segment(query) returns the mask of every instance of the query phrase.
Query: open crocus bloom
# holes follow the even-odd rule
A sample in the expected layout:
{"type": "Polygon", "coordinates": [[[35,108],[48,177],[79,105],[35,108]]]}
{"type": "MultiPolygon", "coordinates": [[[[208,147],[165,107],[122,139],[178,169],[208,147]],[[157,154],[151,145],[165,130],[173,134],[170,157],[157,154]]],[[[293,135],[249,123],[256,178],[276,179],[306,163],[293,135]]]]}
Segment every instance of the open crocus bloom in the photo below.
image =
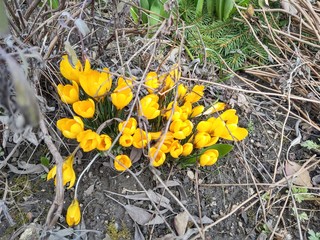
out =
{"type": "Polygon", "coordinates": [[[112,78],[108,68],[103,68],[102,72],[96,70],[92,70],[90,66],[90,64],[88,60],[86,60],[85,71],[81,72],[79,78],[80,84],[82,88],[86,93],[87,94],[92,97],[98,99],[105,96],[106,93],[110,91],[112,84],[112,78]]]}
{"type": "Polygon", "coordinates": [[[74,81],[73,80],[72,85],[70,84],[65,85],[59,84],[57,87],[58,93],[62,102],[69,104],[73,104],[75,102],[79,101],[79,89],[78,84],[74,81]]]}
{"type": "Polygon", "coordinates": [[[131,167],[132,163],[130,158],[126,155],[119,155],[115,157],[114,164],[115,169],[119,171],[124,171],[131,167]]]}
{"type": "Polygon", "coordinates": [[[91,118],[94,116],[95,110],[95,104],[93,100],[89,98],[88,100],[78,101],[74,103],[73,104],[73,109],[75,112],[75,113],[84,118],[91,118]]]}
{"type": "Polygon", "coordinates": [[[78,134],[84,131],[84,124],[80,117],[76,116],[75,115],[73,119],[65,118],[59,119],[57,122],[57,127],[62,133],[66,138],[73,139],[77,138],[78,134]]]}
{"type": "Polygon", "coordinates": [[[70,81],[74,81],[78,83],[79,83],[79,76],[82,71],[82,66],[79,60],[77,60],[75,64],[72,63],[68,56],[69,55],[66,55],[62,56],[62,59],[60,63],[60,71],[63,76],[64,77],[70,81]]]}

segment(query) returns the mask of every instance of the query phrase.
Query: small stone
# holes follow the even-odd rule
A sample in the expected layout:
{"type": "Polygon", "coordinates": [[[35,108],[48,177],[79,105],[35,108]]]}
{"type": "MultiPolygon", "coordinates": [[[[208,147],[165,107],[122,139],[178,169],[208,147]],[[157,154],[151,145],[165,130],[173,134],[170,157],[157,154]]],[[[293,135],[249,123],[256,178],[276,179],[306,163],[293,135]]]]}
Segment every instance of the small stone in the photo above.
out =
{"type": "Polygon", "coordinates": [[[26,215],[26,216],[30,223],[32,221],[33,217],[33,216],[32,212],[28,212],[26,215]]]}
{"type": "Polygon", "coordinates": [[[188,175],[189,179],[194,180],[195,176],[194,172],[190,170],[187,171],[187,177],[188,175]]]}

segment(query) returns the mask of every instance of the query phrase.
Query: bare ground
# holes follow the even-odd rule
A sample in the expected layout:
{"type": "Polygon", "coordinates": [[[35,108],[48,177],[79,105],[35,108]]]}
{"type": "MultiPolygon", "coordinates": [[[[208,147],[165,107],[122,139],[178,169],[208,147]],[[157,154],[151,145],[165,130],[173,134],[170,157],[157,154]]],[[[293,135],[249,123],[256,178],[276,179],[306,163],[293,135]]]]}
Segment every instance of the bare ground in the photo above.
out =
{"type": "MultiPolygon", "coordinates": [[[[169,50],[182,47],[169,38],[171,29],[163,27],[157,38],[149,39],[140,37],[141,29],[124,29],[125,21],[120,21],[127,11],[111,14],[106,10],[108,6],[104,6],[97,13],[94,21],[87,21],[89,27],[95,31],[85,39],[79,39],[78,34],[71,34],[70,42],[79,45],[79,51],[91,57],[97,66],[107,65],[113,71],[120,70],[123,62],[129,61],[129,69],[135,73],[140,73],[148,67],[154,69],[161,64],[168,68],[170,60],[163,63],[165,58],[179,60],[183,73],[183,79],[188,82],[195,82],[199,79],[208,80],[208,94],[214,94],[238,111],[242,126],[247,127],[250,133],[247,139],[236,145],[234,149],[227,157],[220,159],[216,165],[206,168],[193,168],[180,169],[172,162],[154,172],[150,170],[147,163],[142,161],[132,167],[132,171],[120,174],[111,168],[109,159],[100,157],[84,176],[79,191],[79,199],[82,211],[82,223],[73,229],[68,229],[64,216],[74,194],[73,189],[65,192],[63,209],[57,224],[51,229],[46,228],[46,217],[55,195],[55,190],[52,182],[45,182],[45,171],[34,174],[16,174],[8,165],[0,169],[0,191],[3,201],[0,200],[0,239],[35,239],[46,236],[52,239],[61,239],[63,234],[68,239],[106,239],[176,239],[169,234],[175,235],[178,227],[174,220],[177,215],[187,210],[191,216],[187,222],[186,233],[182,239],[202,238],[207,239],[308,239],[310,229],[320,232],[319,191],[319,183],[313,181],[313,186],[307,188],[309,196],[293,192],[294,185],[290,179],[285,179],[285,164],[287,159],[305,166],[311,178],[319,176],[320,172],[318,152],[304,148],[299,144],[289,147],[297,136],[296,128],[301,134],[301,142],[311,139],[315,141],[319,138],[319,117],[312,109],[312,103],[294,100],[289,102],[286,94],[279,96],[278,87],[268,92],[272,85],[258,78],[243,73],[219,85],[217,76],[212,74],[211,65],[190,67],[191,60],[182,52],[180,56],[172,56],[169,50]],[[139,226],[139,219],[146,215],[146,211],[159,222],[139,226]],[[296,108],[292,105],[297,103],[302,111],[310,113],[310,122],[296,108]],[[26,230],[35,230],[31,238],[22,238],[26,230]],[[152,194],[163,196],[160,202],[152,194]],[[171,190],[164,190],[162,182],[171,190]],[[299,197],[304,196],[302,202],[298,202],[299,197]],[[160,210],[161,214],[155,210],[155,206],[160,210]],[[10,226],[10,215],[13,221],[10,226]]],[[[44,114],[50,135],[62,156],[67,156],[75,147],[75,143],[66,141],[56,132],[55,121],[61,117],[69,114],[67,109],[59,103],[54,87],[62,79],[58,72],[58,63],[68,31],[56,22],[60,12],[52,14],[52,18],[48,19],[45,31],[39,31],[30,25],[29,46],[46,46],[42,53],[44,62],[34,70],[41,70],[42,74],[36,85],[38,92],[54,110],[48,108],[44,114]],[[36,41],[44,36],[49,39],[40,43],[36,41]]],[[[33,164],[39,164],[40,158],[46,156],[51,159],[51,155],[39,133],[37,146],[25,140],[15,149],[16,144],[12,138],[8,139],[1,161],[5,160],[10,152],[14,149],[14,153],[8,162],[14,166],[23,161],[33,164]]],[[[78,176],[92,159],[94,154],[78,155],[75,167],[78,176]]],[[[72,6],[66,10],[77,16],[77,9],[72,6]]],[[[285,75],[279,71],[280,77],[272,79],[277,83],[285,75]]],[[[293,78],[293,84],[298,84],[299,78],[293,78]]],[[[37,134],[40,129],[33,129],[37,134]]]]}

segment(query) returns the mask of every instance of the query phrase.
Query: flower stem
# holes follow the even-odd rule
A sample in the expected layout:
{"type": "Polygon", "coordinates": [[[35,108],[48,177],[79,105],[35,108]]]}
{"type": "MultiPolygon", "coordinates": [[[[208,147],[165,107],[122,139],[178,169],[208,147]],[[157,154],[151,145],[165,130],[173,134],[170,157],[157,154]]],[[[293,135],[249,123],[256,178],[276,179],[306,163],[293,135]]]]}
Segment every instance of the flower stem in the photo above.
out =
{"type": "Polygon", "coordinates": [[[82,177],[86,171],[90,169],[91,166],[100,155],[100,153],[96,154],[95,156],[87,166],[82,172],[79,177],[76,184],[75,191],[74,199],[77,199],[77,195],[78,187],[82,177]]]}

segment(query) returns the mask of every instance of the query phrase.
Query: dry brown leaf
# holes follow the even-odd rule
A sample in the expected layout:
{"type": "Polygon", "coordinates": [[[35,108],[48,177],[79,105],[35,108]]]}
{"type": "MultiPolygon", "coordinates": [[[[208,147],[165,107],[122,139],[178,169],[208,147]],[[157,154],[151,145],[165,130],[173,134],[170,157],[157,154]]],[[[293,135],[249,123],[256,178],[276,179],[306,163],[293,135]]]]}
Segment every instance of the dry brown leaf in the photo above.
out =
{"type": "Polygon", "coordinates": [[[187,212],[185,211],[184,211],[175,216],[174,221],[174,226],[177,232],[178,236],[183,236],[185,234],[188,222],[189,217],[187,212]]]}
{"type": "Polygon", "coordinates": [[[134,234],[134,240],[145,240],[145,238],[142,232],[141,231],[141,230],[137,224],[134,224],[135,231],[134,234]]]}
{"type": "Polygon", "coordinates": [[[282,8],[286,11],[293,15],[295,15],[299,12],[298,11],[290,1],[286,0],[282,0],[281,3],[282,8]]]}
{"type": "Polygon", "coordinates": [[[176,236],[170,233],[171,234],[168,234],[164,236],[159,238],[155,238],[155,240],[172,240],[176,239],[176,236]]]}
{"type": "Polygon", "coordinates": [[[132,219],[140,225],[144,225],[150,221],[152,217],[152,216],[150,213],[143,209],[135,206],[133,205],[126,205],[124,206],[127,212],[132,219]]]}
{"type": "Polygon", "coordinates": [[[309,172],[310,171],[304,170],[300,171],[302,167],[302,166],[297,163],[293,162],[288,160],[285,165],[285,172],[288,177],[293,176],[291,175],[296,175],[293,179],[293,183],[300,186],[311,187],[313,186],[311,182],[311,178],[309,172]],[[297,173],[299,174],[296,174],[297,173]]]}

